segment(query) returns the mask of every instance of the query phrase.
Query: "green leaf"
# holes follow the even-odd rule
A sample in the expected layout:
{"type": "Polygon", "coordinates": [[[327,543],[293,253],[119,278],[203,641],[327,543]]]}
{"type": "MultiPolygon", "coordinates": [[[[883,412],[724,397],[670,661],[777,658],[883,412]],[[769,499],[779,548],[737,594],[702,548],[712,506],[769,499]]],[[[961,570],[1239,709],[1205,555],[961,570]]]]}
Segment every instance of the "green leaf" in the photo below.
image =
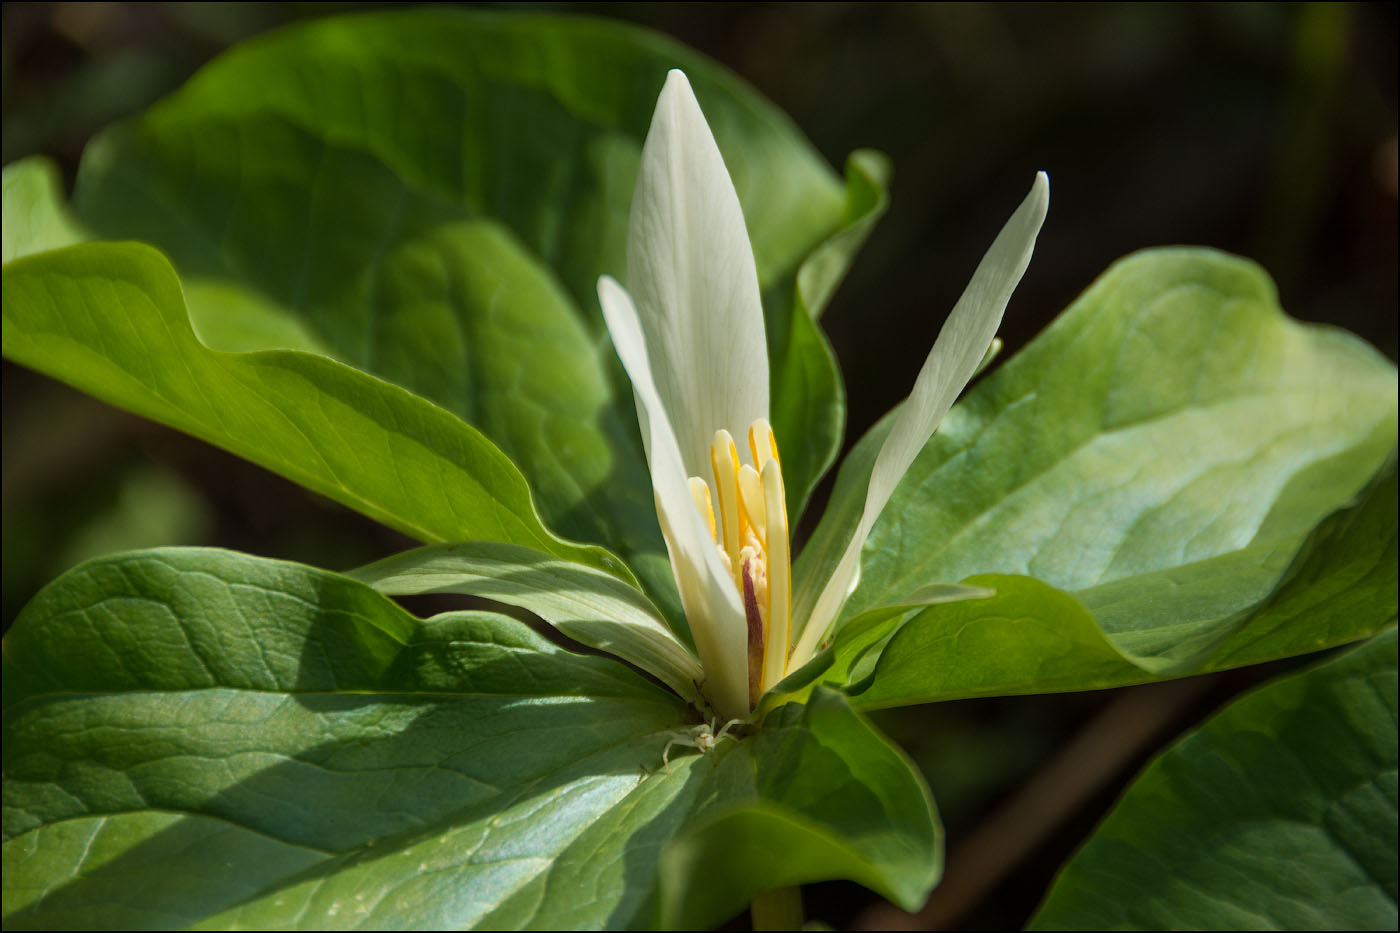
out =
{"type": "MultiPolygon", "coordinates": [[[[643,781],[684,712],[678,701],[611,660],[572,655],[540,639],[518,622],[485,612],[450,613],[421,623],[363,584],[312,568],[210,550],[162,550],[91,561],[46,588],[24,612],[7,639],[5,658],[5,861],[7,926],[187,925],[203,921],[268,926],[465,926],[509,906],[532,881],[549,876],[599,816],[657,796],[643,781]],[[189,873],[218,865],[190,888],[165,874],[176,863],[189,873]]],[[[629,824],[598,856],[620,875],[647,824],[629,824]]],[[[615,880],[597,894],[605,918],[631,895],[615,880]]],[[[524,891],[531,914],[543,909],[524,891]]]]}
{"type": "Polygon", "coordinates": [[[209,549],[162,549],[103,558],[73,569],[36,596],[8,633],[4,654],[4,907],[6,928],[584,928],[656,926],[662,915],[708,923],[741,909],[749,893],[800,880],[849,877],[910,905],[926,894],[937,874],[940,840],[928,793],[916,771],[832,691],[817,691],[810,706],[790,704],[770,715],[759,733],[744,725],[703,755],[687,745],[709,731],[682,702],[614,660],[570,654],[505,616],[472,610],[418,620],[360,581],[308,567],[209,549]],[[802,846],[787,860],[757,863],[718,894],[710,887],[729,846],[766,822],[778,821],[782,838],[802,846]],[[686,863],[705,873],[677,876],[686,863]]]}
{"type": "Polygon", "coordinates": [[[49,160],[38,157],[31,157],[5,167],[0,180],[4,208],[3,227],[0,232],[0,263],[7,263],[19,257],[80,242],[88,238],[64,204],[58,170],[49,160]]]}
{"type": "Polygon", "coordinates": [[[1125,649],[1077,598],[1030,578],[998,575],[976,576],[968,581],[997,592],[991,599],[940,605],[910,616],[899,609],[870,611],[853,620],[837,634],[830,670],[813,672],[812,678],[845,685],[859,709],[886,707],[957,698],[1095,689],[1231,668],[1321,650],[1358,640],[1395,623],[1397,477],[1393,461],[1355,503],[1322,523],[1284,575],[1285,583],[1246,622],[1224,626],[1205,652],[1185,659],[1135,654],[1125,649]]]}
{"type": "Polygon", "coordinates": [[[1157,679],[1120,650],[1105,635],[1091,614],[1073,597],[1026,576],[986,575],[971,578],[968,582],[997,591],[990,599],[939,605],[912,615],[899,612],[893,619],[879,609],[863,615],[837,635],[832,671],[823,678],[843,682],[859,708],[870,709],[957,698],[1082,690],[1157,679]],[[875,627],[859,624],[867,618],[884,623],[875,627]]]}
{"type": "Polygon", "coordinates": [[[425,547],[395,555],[346,574],[392,596],[432,593],[458,593],[486,598],[523,608],[541,617],[566,636],[630,662],[653,674],[687,700],[697,700],[696,685],[705,677],[694,651],[670,632],[659,611],[639,590],[607,574],[525,548],[493,542],[470,542],[425,547]]]}
{"type": "Polygon", "coordinates": [[[809,255],[791,278],[768,290],[763,299],[769,344],[771,421],[779,441],[790,525],[796,527],[811,492],[835,460],[844,438],[845,396],[837,359],[817,321],[871,230],[888,207],[889,161],[883,154],[872,150],[857,150],[848,159],[846,169],[846,203],[841,227],[809,255]]]}
{"type": "Polygon", "coordinates": [[[722,757],[703,789],[695,823],[665,853],[662,863],[662,927],[694,930],[724,922],[762,891],[813,881],[843,878],[857,880],[910,910],[919,908],[942,872],[942,831],[927,788],[909,761],[831,690],[817,690],[808,704],[787,704],[769,715],[760,734],[722,757]]]}
{"type": "Polygon", "coordinates": [[[1238,700],[1152,763],[1059,877],[1031,926],[1035,929],[1396,929],[1397,915],[1397,640],[1394,631],[1316,669],[1282,678],[1238,700]]]}
{"type": "Polygon", "coordinates": [[[1211,670],[1238,667],[1291,655],[1303,654],[1348,642],[1395,623],[1397,600],[1397,513],[1400,509],[1396,464],[1393,458],[1354,505],[1333,515],[1311,536],[1283,585],[1262,608],[1213,650],[1208,663],[1211,670]]]}
{"type": "MultiPolygon", "coordinates": [[[[165,251],[184,279],[208,286],[190,305],[197,332],[218,349],[315,348],[429,399],[479,428],[520,466],[549,525],[568,537],[601,543],[624,555],[673,617],[677,600],[654,513],[631,397],[600,328],[595,285],[600,273],[624,274],[627,216],[640,148],[666,70],[685,68],[725,154],[745,210],[762,286],[788,295],[810,252],[838,252],[827,240],[836,231],[868,226],[865,187],[845,206],[839,181],[786,117],[717,65],[651,32],[577,17],[523,16],[442,8],[357,15],[298,25],[235,47],[137,120],[106,132],[85,153],[74,198],[78,213],[104,238],[141,238],[165,251]]],[[[800,338],[782,346],[783,432],[814,447],[795,472],[804,495],[840,441],[840,387],[828,346],[808,321],[799,321],[800,338]]],[[[828,293],[844,260],[826,256],[819,279],[828,293]]]]}
{"type": "Polygon", "coordinates": [[[625,575],[626,569],[607,552],[566,542],[549,533],[534,511],[527,485],[509,460],[484,436],[449,413],[404,390],[322,356],[279,350],[232,354],[212,350],[199,341],[190,328],[179,280],[161,254],[141,244],[87,244],[21,258],[6,266],[3,281],[3,338],[5,355],[128,410],[171,425],[245,457],[421,540],[490,539],[524,545],[625,575]]]}
{"type": "MultiPolygon", "coordinates": [[[[921,615],[930,637],[987,671],[962,670],[989,692],[1074,689],[1144,678],[1131,665],[1159,676],[1262,660],[1361,638],[1395,618],[1394,477],[1383,470],[1396,438],[1396,369],[1369,347],[1344,332],[1298,324],[1282,315],[1267,277],[1246,261],[1203,250],[1159,250],[1138,254],[1115,265],[1028,348],[974,388],[953,411],[906,476],[865,545],[861,582],[844,611],[845,618],[894,602],[922,583],[990,573],[1034,577],[1074,598],[1075,607],[1052,598],[1043,613],[1016,601],[1035,598],[1027,584],[989,582],[1013,601],[938,606],[921,615]],[[976,629],[982,610],[1000,618],[1009,614],[1082,646],[1061,654],[1053,672],[1036,673],[1033,656],[1020,668],[993,673],[1022,650],[976,629]],[[1309,629],[1310,605],[1336,601],[1326,631],[1309,629]],[[1289,588],[1291,607],[1274,609],[1273,622],[1248,622],[1289,588]],[[1116,676],[1099,669],[1115,654],[1132,661],[1116,676]],[[1109,642],[1098,645],[1079,617],[1084,611],[1109,642]],[[1351,581],[1368,580],[1359,598],[1345,599],[1351,581]],[[1084,681],[1063,681],[1082,660],[1084,681]]],[[[796,567],[799,594],[830,570],[856,518],[875,451],[889,425],[888,418],[864,438],[843,467],[828,514],[796,567]]],[[[917,696],[971,695],[930,678],[917,696]]]]}

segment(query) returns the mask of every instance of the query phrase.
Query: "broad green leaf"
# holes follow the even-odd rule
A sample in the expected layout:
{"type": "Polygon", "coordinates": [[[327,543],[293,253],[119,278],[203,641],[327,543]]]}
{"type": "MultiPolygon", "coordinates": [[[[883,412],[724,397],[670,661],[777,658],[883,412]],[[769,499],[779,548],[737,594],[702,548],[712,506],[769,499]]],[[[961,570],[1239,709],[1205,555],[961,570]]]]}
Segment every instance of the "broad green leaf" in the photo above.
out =
{"type": "Polygon", "coordinates": [[[864,614],[837,635],[831,671],[821,679],[845,680],[855,705],[869,709],[957,698],[1081,690],[1157,679],[1108,640],[1092,615],[1073,597],[1026,576],[988,575],[970,578],[968,582],[997,591],[992,598],[935,606],[911,616],[905,612],[882,620],[889,613],[876,610],[864,614]],[[868,628],[859,624],[867,617],[884,624],[868,628]]]}
{"type": "MultiPolygon", "coordinates": [[[[1073,597],[1112,641],[1108,648],[1159,674],[1201,669],[1213,651],[1235,650],[1244,664],[1361,637],[1384,625],[1395,612],[1394,542],[1393,504],[1386,522],[1384,481],[1331,532],[1317,527],[1362,494],[1395,447],[1396,369],[1361,341],[1335,330],[1297,324],[1281,314],[1269,280],[1252,263],[1204,250],[1158,250],[1139,254],[1116,264],[1030,346],[974,388],[953,411],[906,476],[866,544],[861,581],[845,609],[845,618],[893,602],[923,583],[994,573],[1034,577],[1073,597]],[[1320,598],[1298,591],[1288,635],[1250,625],[1256,647],[1223,644],[1290,579],[1308,579],[1336,597],[1341,581],[1374,570],[1364,607],[1350,618],[1334,612],[1336,632],[1313,638],[1301,608],[1320,598]],[[1310,541],[1344,533],[1347,549],[1335,566],[1309,559],[1310,541]],[[1367,528],[1343,533],[1348,522],[1367,528]]],[[[864,438],[843,467],[828,514],[796,567],[799,592],[828,572],[858,514],[871,461],[888,426],[887,418],[864,438]]],[[[973,626],[979,603],[936,608],[925,614],[957,628],[973,626]]],[[[1028,670],[1016,674],[1030,690],[1038,678],[1028,670]]],[[[943,686],[930,680],[924,693],[942,696],[943,686]]],[[[1047,615],[1040,624],[1079,627],[1047,615]]]]}
{"type": "Polygon", "coordinates": [[[233,355],[211,349],[198,340],[190,327],[179,280],[164,258],[146,245],[129,244],[86,244],[30,256],[7,264],[3,281],[3,338],[5,355],[128,410],[171,425],[252,460],[421,540],[491,539],[534,547],[559,557],[626,574],[619,561],[600,549],[575,545],[553,536],[539,520],[522,476],[492,442],[454,416],[400,388],[329,359],[304,352],[275,350],[233,355]]]}
{"type": "Polygon", "coordinates": [[[935,606],[909,617],[897,609],[870,611],[855,619],[837,635],[830,669],[812,671],[811,678],[846,685],[856,707],[875,708],[966,697],[1096,689],[1241,666],[1347,644],[1394,624],[1396,616],[1396,541],[1397,475],[1392,462],[1354,505],[1328,518],[1303,545],[1282,586],[1246,622],[1224,626],[1206,651],[1186,659],[1136,654],[1125,649],[1074,596],[1027,577],[980,575],[967,581],[997,591],[990,599],[935,606]],[[882,625],[871,627],[861,624],[867,617],[882,625]]]}
{"type": "Polygon", "coordinates": [[[1286,582],[1260,610],[1212,651],[1207,665],[1212,669],[1226,669],[1314,651],[1345,643],[1396,622],[1398,549],[1396,516],[1400,509],[1396,465],[1393,459],[1353,506],[1343,509],[1324,522],[1304,546],[1301,558],[1285,577],[1286,582]]]}
{"type": "Polygon", "coordinates": [[[926,787],[911,764],[833,691],[817,690],[807,704],[787,704],[768,716],[761,734],[724,755],[708,779],[694,824],[664,853],[662,864],[662,925],[666,928],[692,929],[716,925],[741,910],[758,893],[778,887],[839,878],[857,880],[910,910],[919,908],[942,873],[942,830],[926,787]]]}
{"type": "Polygon", "coordinates": [[[937,873],[938,831],[925,788],[914,770],[834,693],[818,690],[809,706],[791,704],[770,716],[761,733],[724,736],[710,754],[685,746],[702,730],[680,700],[611,659],[576,655],[548,643],[517,621],[488,612],[453,612],[420,621],[357,580],[303,566],[209,549],[160,549],[89,561],[52,583],[26,608],[6,639],[4,658],[4,911],[9,928],[203,927],[208,928],[584,928],[656,926],[663,908],[688,922],[742,909],[746,893],[812,877],[852,878],[909,904],[925,894],[937,873]],[[789,862],[753,866],[740,883],[712,897],[707,874],[677,877],[673,867],[691,861],[708,872],[723,844],[753,832],[755,819],[779,819],[788,839],[812,845],[789,862]]]}
{"type": "MultiPolygon", "coordinates": [[[[684,721],[680,702],[611,660],[575,656],[540,639],[518,622],[485,612],[450,613],[421,623],[361,583],[310,568],[217,551],[164,549],[87,563],[47,588],[26,610],[7,639],[5,658],[5,858],[7,926],[185,925],[463,927],[522,901],[530,918],[544,911],[529,886],[552,877],[596,819],[672,795],[678,786],[647,785],[672,727],[684,721]],[[177,860],[193,875],[203,864],[220,866],[189,888],[166,874],[177,860]]],[[[646,849],[647,823],[625,821],[605,847],[593,850],[609,883],[594,891],[595,922],[626,922],[628,898],[639,899],[620,880],[635,845],[646,849]]]]}
{"type": "MultiPolygon", "coordinates": [[[[765,290],[788,302],[770,314],[788,314],[796,276],[821,282],[805,289],[824,302],[849,255],[834,255],[877,215],[869,185],[853,184],[844,200],[840,181],[782,114],[717,65],[653,33],[597,20],[440,9],[358,15],[303,24],[246,43],[224,55],[139,119],[104,133],[85,154],[74,197],[77,211],[101,237],[145,239],[168,254],[184,280],[207,286],[190,301],[198,332],[220,349],[254,349],[260,338],[324,352],[431,400],[479,428],[520,465],[550,526],[568,537],[601,543],[624,555],[673,617],[676,599],[653,509],[631,399],[600,329],[595,293],[599,273],[623,274],[627,216],[640,148],[665,72],[675,66],[687,71],[735,178],[765,290]],[[803,261],[816,249],[822,257],[811,270],[803,261]]],[[[806,319],[793,323],[800,336],[780,346],[783,436],[795,438],[796,489],[806,493],[840,441],[841,395],[829,347],[806,319]]]]}
{"type": "Polygon", "coordinates": [[[640,591],[610,575],[576,563],[560,560],[527,548],[493,542],[469,542],[424,547],[390,557],[347,573],[388,596],[434,593],[458,593],[482,597],[529,610],[572,639],[630,662],[653,674],[687,700],[696,700],[696,685],[705,677],[694,651],[669,630],[659,611],[640,591]]]}
{"type": "Polygon", "coordinates": [[[832,651],[822,653],[812,662],[796,670],[765,695],[760,706],[760,713],[792,700],[805,700],[817,683],[826,683],[851,693],[857,693],[863,688],[891,638],[928,607],[966,600],[986,600],[996,596],[998,591],[987,586],[971,586],[959,584],[929,584],[917,590],[899,604],[868,611],[849,621],[842,629],[832,651]]]}
{"type": "Polygon", "coordinates": [[[1397,921],[1397,643],[1394,631],[1320,667],[1282,678],[1238,700],[1152,762],[1061,875],[1031,925],[1032,929],[1295,929],[1394,930],[1397,921]]]}

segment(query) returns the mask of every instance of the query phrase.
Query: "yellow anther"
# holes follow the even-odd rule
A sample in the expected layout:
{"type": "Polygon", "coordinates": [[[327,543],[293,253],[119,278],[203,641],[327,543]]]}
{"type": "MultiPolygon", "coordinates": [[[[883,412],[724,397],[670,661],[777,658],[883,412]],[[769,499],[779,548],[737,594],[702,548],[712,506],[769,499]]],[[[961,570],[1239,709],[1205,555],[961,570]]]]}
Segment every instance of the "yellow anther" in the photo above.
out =
{"type": "Polygon", "coordinates": [[[688,477],[688,483],[689,489],[697,509],[706,522],[713,542],[717,542],[716,526],[709,485],[699,477],[688,477]]]}
{"type": "Polygon", "coordinates": [[[778,462],[781,467],[775,435],[766,419],[758,419],[750,425],[748,433],[749,448],[753,457],[753,462],[756,469],[761,471],[770,459],[778,462]]]}
{"type": "Polygon", "coordinates": [[[766,507],[766,551],[767,615],[765,621],[764,656],[762,686],[765,690],[782,680],[786,673],[790,636],[791,594],[791,578],[789,544],[785,499],[780,463],[773,447],[774,456],[764,465],[761,475],[766,507]]]}
{"type": "Polygon", "coordinates": [[[740,519],[740,500],[738,488],[738,476],[739,462],[737,449],[730,434],[724,428],[715,432],[711,447],[711,458],[715,481],[719,524],[723,534],[722,545],[732,568],[740,568],[740,551],[743,543],[740,519]]]}
{"type": "Polygon", "coordinates": [[[747,530],[751,529],[761,547],[766,545],[766,512],[761,481],[758,473],[753,466],[745,464],[739,468],[737,476],[738,487],[741,494],[742,517],[747,530]]]}

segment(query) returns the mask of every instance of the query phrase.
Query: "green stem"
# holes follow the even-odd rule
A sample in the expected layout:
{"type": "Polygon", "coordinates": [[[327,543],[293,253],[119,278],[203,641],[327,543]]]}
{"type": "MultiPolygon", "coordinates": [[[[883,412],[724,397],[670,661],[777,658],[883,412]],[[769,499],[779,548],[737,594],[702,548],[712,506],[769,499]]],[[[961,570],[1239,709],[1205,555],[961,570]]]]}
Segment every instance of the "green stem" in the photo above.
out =
{"type": "Polygon", "coordinates": [[[793,886],[762,892],[755,896],[751,905],[752,926],[755,931],[799,931],[803,922],[803,908],[800,887],[793,886]]]}

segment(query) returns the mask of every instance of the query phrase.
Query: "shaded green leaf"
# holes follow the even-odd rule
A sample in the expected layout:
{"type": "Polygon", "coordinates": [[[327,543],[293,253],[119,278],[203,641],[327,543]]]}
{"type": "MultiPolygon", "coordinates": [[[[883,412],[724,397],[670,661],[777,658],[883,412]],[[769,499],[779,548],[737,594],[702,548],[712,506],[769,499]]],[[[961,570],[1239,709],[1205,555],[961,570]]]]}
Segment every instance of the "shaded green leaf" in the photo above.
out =
{"type": "Polygon", "coordinates": [[[889,161],[884,155],[872,150],[857,150],[848,159],[846,169],[846,200],[841,227],[811,252],[792,277],[769,289],[763,298],[769,346],[771,419],[781,449],[788,513],[795,528],[811,492],[835,460],[842,443],[845,424],[845,395],[838,363],[826,337],[816,323],[867,236],[888,207],[889,161]]]}
{"type": "Polygon", "coordinates": [[[1060,876],[1031,925],[1033,929],[1395,929],[1397,921],[1397,642],[1394,631],[1316,669],[1281,679],[1238,700],[1153,762],[1060,876]]]}

